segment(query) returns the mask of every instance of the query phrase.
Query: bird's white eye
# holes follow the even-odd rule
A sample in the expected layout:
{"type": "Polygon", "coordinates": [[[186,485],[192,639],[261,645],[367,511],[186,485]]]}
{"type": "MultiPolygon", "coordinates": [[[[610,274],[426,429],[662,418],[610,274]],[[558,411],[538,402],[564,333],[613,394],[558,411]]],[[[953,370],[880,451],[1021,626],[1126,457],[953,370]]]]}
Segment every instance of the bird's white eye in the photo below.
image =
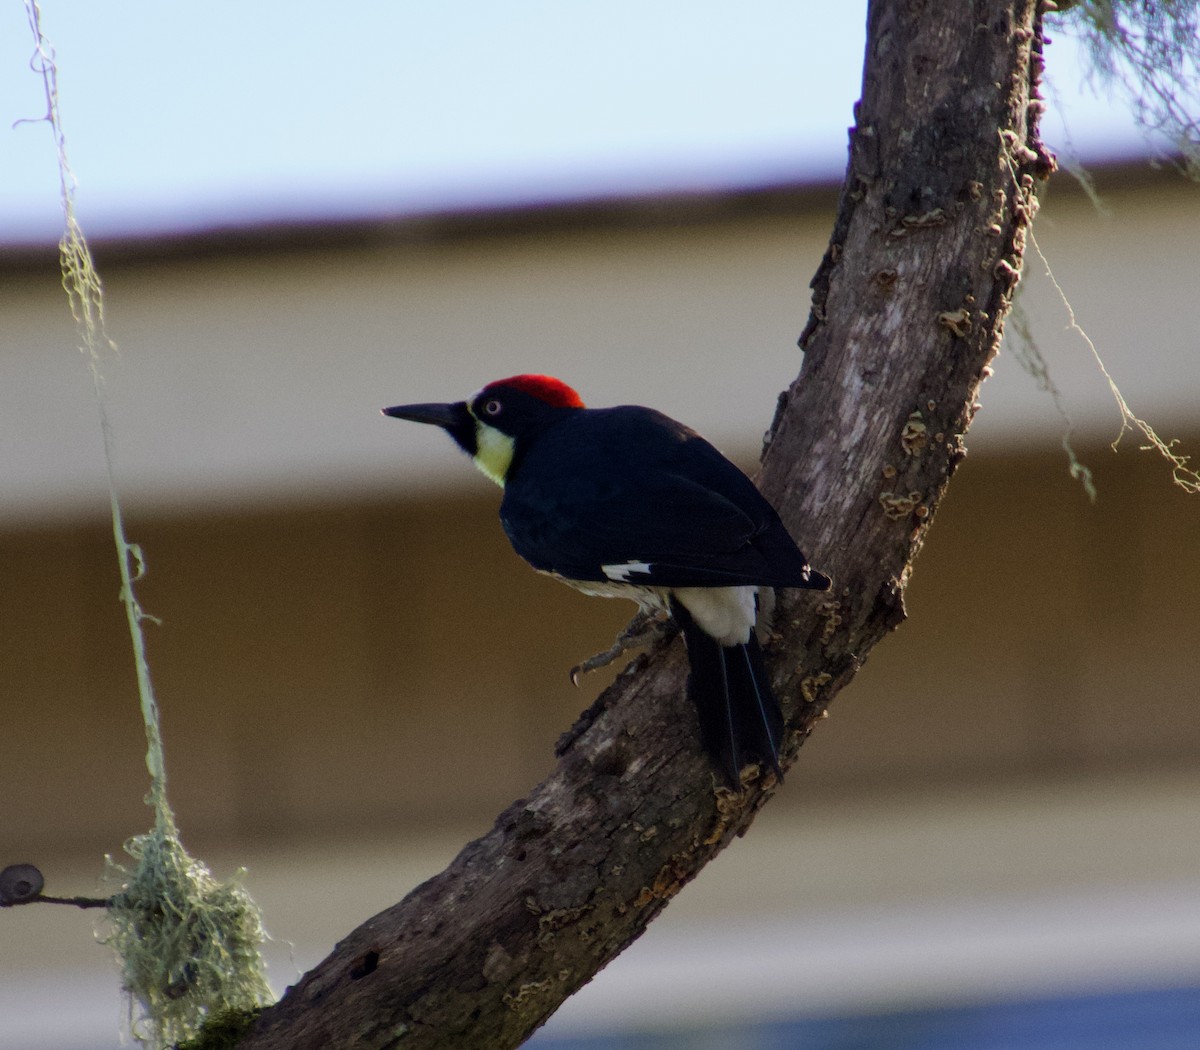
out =
{"type": "Polygon", "coordinates": [[[486,415],[497,416],[502,410],[502,405],[500,401],[496,399],[491,399],[484,404],[483,409],[486,415]]]}

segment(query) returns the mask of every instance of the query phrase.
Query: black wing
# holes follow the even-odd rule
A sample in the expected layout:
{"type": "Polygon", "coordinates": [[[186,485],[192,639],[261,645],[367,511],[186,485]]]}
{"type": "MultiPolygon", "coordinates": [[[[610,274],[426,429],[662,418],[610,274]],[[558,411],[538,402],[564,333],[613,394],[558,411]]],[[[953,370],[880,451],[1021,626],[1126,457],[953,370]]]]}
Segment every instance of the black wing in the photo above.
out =
{"type": "Polygon", "coordinates": [[[653,410],[632,406],[618,408],[574,411],[538,436],[513,464],[506,483],[500,518],[516,552],[536,568],[576,580],[629,582],[671,587],[756,585],[824,588],[828,579],[811,569],[772,508],[745,474],[693,431],[653,410]]]}

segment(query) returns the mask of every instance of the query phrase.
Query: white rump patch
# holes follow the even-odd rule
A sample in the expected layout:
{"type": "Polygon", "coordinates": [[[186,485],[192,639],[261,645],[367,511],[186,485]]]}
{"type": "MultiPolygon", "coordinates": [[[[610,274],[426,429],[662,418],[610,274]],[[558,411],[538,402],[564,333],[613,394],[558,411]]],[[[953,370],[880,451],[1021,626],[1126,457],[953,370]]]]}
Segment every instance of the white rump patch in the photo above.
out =
{"type": "Polygon", "coordinates": [[[673,595],[688,611],[699,626],[723,646],[729,646],[747,643],[756,620],[756,595],[758,588],[754,586],[738,586],[713,588],[673,588],[673,595]]]}
{"type": "Polygon", "coordinates": [[[621,583],[629,582],[631,574],[637,573],[648,576],[651,572],[651,564],[643,562],[631,561],[626,563],[601,566],[601,570],[608,579],[621,583]]]}

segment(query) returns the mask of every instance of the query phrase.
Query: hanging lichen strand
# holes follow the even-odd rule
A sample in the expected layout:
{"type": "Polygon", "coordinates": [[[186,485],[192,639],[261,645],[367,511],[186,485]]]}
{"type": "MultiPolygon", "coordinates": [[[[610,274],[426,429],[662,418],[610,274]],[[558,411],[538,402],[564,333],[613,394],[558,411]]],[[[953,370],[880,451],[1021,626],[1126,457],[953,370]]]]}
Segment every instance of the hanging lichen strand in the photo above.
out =
{"type": "Polygon", "coordinates": [[[105,332],[103,288],[74,210],[75,181],[68,162],[60,117],[54,52],[42,32],[37,0],[25,1],[36,50],[33,68],[43,77],[47,109],[44,120],[51,126],[57,150],[65,231],[59,246],[63,282],[93,380],[107,466],[113,531],[121,579],[121,596],[129,626],[147,744],[146,762],[152,783],[147,800],[156,814],[153,830],[130,839],[124,846],[132,867],[107,858],[109,879],[117,884],[105,911],[110,930],[102,938],[120,957],[124,987],[141,1012],[130,1024],[135,1038],[163,1049],[196,1036],[206,1019],[226,1012],[255,1010],[272,999],[260,950],[265,937],[259,908],[236,881],[218,882],[203,863],[189,856],[182,845],[167,795],[163,749],[142,624],[150,618],[140,607],[133,588],[145,569],[140,549],[127,541],[113,474],[112,435],[102,392],[102,354],[116,349],[105,332]]]}

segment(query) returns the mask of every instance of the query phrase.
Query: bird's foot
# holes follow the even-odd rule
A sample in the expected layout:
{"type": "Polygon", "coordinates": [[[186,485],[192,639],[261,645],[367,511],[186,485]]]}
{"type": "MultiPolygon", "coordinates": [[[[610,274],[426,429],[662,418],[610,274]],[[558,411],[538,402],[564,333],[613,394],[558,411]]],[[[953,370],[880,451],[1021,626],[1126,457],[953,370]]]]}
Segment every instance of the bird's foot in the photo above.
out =
{"type": "Polygon", "coordinates": [[[573,684],[578,686],[582,675],[609,665],[627,652],[648,646],[665,636],[670,631],[671,621],[669,615],[664,612],[640,610],[619,634],[610,648],[589,658],[574,666],[569,673],[573,684]]]}

